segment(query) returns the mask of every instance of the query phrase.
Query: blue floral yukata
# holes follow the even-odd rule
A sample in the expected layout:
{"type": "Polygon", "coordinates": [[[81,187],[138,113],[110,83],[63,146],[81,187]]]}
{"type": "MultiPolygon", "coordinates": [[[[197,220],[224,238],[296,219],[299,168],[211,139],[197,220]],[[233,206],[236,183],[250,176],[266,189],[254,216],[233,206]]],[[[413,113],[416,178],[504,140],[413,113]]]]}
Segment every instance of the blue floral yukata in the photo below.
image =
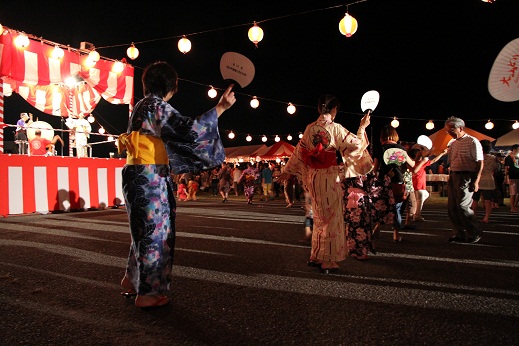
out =
{"type": "Polygon", "coordinates": [[[130,118],[127,133],[120,137],[119,150],[127,149],[128,155],[127,163],[122,172],[123,189],[129,221],[132,241],[126,271],[126,275],[139,295],[149,295],[166,294],[170,287],[175,240],[175,228],[176,206],[171,175],[198,171],[221,165],[225,158],[225,154],[218,130],[218,116],[214,108],[195,120],[181,115],[168,103],[156,96],[150,95],[137,103],[130,118]],[[162,151],[165,159],[155,162],[146,159],[157,155],[156,151],[162,151]],[[125,143],[125,137],[134,139],[125,143]],[[146,147],[146,141],[155,143],[146,147]]]}

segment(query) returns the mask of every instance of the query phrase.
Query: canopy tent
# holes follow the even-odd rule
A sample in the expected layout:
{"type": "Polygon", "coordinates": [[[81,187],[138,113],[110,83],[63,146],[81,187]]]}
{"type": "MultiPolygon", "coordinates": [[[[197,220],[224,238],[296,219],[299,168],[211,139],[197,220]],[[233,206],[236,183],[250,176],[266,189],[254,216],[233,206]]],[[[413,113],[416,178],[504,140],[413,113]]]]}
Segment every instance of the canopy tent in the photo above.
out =
{"type": "Polygon", "coordinates": [[[226,160],[234,160],[238,161],[241,159],[248,162],[251,158],[255,158],[257,156],[256,152],[263,150],[268,147],[264,144],[256,145],[242,146],[225,148],[226,160]]]}
{"type": "MultiPolygon", "coordinates": [[[[48,114],[65,117],[76,117],[80,114],[90,114],[102,98],[113,104],[128,104],[132,110],[133,98],[134,68],[126,63],[122,72],[118,73],[112,71],[115,62],[100,58],[93,67],[88,67],[88,50],[69,48],[63,49],[63,57],[59,58],[51,57],[56,45],[52,45],[36,38],[29,37],[29,44],[22,48],[15,47],[14,40],[20,34],[16,31],[4,28],[4,32],[0,37],[0,104],[3,105],[4,96],[10,96],[12,92],[16,92],[37,109],[48,114]],[[72,86],[67,86],[64,81],[70,77],[76,78],[76,84],[72,86]]],[[[3,152],[3,132],[4,124],[3,107],[0,107],[0,152],[3,152]]]]}
{"type": "Polygon", "coordinates": [[[291,156],[295,148],[294,146],[288,143],[283,141],[279,141],[274,144],[263,151],[257,153],[257,155],[261,157],[262,160],[273,160],[279,158],[283,158],[291,156]]]}
{"type": "Polygon", "coordinates": [[[494,147],[510,147],[515,144],[519,144],[519,129],[515,129],[498,138],[494,144],[494,147]]]}
{"type": "MultiPolygon", "coordinates": [[[[429,136],[432,142],[432,148],[430,154],[433,155],[437,155],[441,153],[447,146],[450,140],[454,139],[452,138],[443,128],[429,136]]],[[[466,133],[480,140],[486,139],[492,142],[496,139],[466,127],[463,129],[466,133]]]]}

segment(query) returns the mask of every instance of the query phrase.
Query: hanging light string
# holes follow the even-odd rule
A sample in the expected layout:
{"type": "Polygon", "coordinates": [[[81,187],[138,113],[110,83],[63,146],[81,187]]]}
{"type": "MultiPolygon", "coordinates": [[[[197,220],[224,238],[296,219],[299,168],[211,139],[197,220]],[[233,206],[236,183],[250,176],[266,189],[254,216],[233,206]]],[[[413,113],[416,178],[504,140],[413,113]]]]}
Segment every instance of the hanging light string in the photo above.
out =
{"type": "MultiPolygon", "coordinates": [[[[258,24],[281,19],[308,14],[309,13],[334,9],[346,6],[346,7],[360,3],[369,1],[367,0],[360,0],[344,5],[337,5],[323,8],[304,11],[296,13],[289,14],[281,16],[258,20],[241,24],[237,24],[224,27],[210,29],[191,33],[187,34],[183,34],[165,37],[139,41],[132,41],[131,44],[143,44],[153,42],[169,40],[198,35],[219,31],[231,29],[239,27],[249,26],[254,24],[254,22],[258,24]]],[[[102,49],[118,47],[123,46],[129,46],[131,43],[124,43],[111,45],[106,46],[96,47],[96,49],[102,49]]]]}
{"type": "MultiPolygon", "coordinates": [[[[79,53],[88,54],[96,50],[129,45],[128,43],[97,47],[92,47],[92,49],[83,49],[73,48],[68,45],[59,44],[59,43],[44,39],[40,37],[10,28],[4,26],[2,29],[7,32],[14,32],[25,35],[29,38],[40,41],[42,43],[79,53]]],[[[160,41],[197,35],[251,25],[250,21],[249,23],[239,24],[233,25],[185,34],[147,40],[139,41],[132,41],[130,48],[135,48],[135,44],[140,44],[160,41]]],[[[306,11],[254,21],[254,24],[283,19],[290,17],[303,15],[315,12],[328,10],[346,6],[346,12],[348,12],[349,6],[368,1],[369,0],[360,0],[344,5],[338,5],[317,9],[310,10],[306,11]]],[[[284,104],[298,108],[307,108],[314,109],[314,106],[310,106],[296,103],[277,100],[274,99],[241,93],[236,94],[259,100],[284,104]]],[[[433,119],[405,118],[392,116],[384,117],[376,115],[380,118],[392,119],[395,124],[399,120],[426,121],[430,126],[426,127],[430,130],[434,129],[433,119]]],[[[179,80],[206,87],[213,88],[213,86],[200,83],[185,79],[179,78],[179,80]]],[[[339,111],[339,113],[354,115],[363,115],[362,113],[354,112],[339,111]]],[[[490,118],[485,125],[488,130],[493,128],[490,118]]],[[[519,127],[519,122],[516,120],[512,120],[514,129],[519,127]]],[[[106,57],[102,57],[103,59],[116,62],[120,62],[118,60],[106,57]]],[[[468,122],[474,122],[485,121],[480,119],[466,120],[468,122]]],[[[493,119],[499,121],[510,121],[510,119],[493,119]]],[[[103,119],[111,128],[115,130],[107,121],[103,119]]],[[[231,133],[233,130],[222,130],[231,133]]],[[[278,135],[269,135],[268,137],[275,137],[278,135]]],[[[134,67],[143,69],[142,67],[134,66],[134,67]]],[[[240,135],[240,133],[233,133],[236,135],[240,135]]],[[[224,90],[220,88],[213,89],[224,90]]],[[[138,56],[138,49],[136,55],[138,56]]],[[[98,113],[95,114],[100,117],[98,113]]]]}

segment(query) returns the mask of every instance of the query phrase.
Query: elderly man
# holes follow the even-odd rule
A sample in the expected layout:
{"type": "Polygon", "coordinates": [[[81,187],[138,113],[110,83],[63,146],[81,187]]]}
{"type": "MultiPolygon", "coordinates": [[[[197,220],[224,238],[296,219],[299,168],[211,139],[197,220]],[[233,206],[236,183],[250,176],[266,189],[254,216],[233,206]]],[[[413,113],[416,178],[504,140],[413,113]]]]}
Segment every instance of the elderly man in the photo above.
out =
{"type": "Polygon", "coordinates": [[[465,124],[461,118],[451,117],[445,121],[445,128],[448,134],[455,138],[451,142],[448,152],[448,161],[450,165],[450,175],[448,183],[448,214],[453,226],[454,235],[449,240],[449,242],[460,243],[476,243],[481,239],[479,226],[474,213],[471,207],[473,193],[479,190],[479,183],[483,167],[483,161],[484,159],[482,147],[478,139],[467,134],[464,130],[465,124]]]}

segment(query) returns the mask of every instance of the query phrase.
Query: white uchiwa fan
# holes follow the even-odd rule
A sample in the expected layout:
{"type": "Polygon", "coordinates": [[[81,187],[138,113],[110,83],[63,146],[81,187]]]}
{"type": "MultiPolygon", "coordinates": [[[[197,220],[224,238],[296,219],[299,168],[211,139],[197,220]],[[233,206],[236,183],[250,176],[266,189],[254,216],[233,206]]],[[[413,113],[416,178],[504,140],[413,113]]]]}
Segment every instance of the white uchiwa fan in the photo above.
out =
{"type": "Polygon", "coordinates": [[[380,96],[378,92],[374,90],[372,90],[367,92],[362,96],[361,101],[361,108],[364,113],[367,109],[371,114],[377,106],[379,102],[380,98],[380,96]]]}
{"type": "Polygon", "coordinates": [[[507,102],[511,102],[519,100],[519,37],[506,45],[498,55],[491,69],[488,82],[488,88],[491,96],[500,101],[507,102]]]}

